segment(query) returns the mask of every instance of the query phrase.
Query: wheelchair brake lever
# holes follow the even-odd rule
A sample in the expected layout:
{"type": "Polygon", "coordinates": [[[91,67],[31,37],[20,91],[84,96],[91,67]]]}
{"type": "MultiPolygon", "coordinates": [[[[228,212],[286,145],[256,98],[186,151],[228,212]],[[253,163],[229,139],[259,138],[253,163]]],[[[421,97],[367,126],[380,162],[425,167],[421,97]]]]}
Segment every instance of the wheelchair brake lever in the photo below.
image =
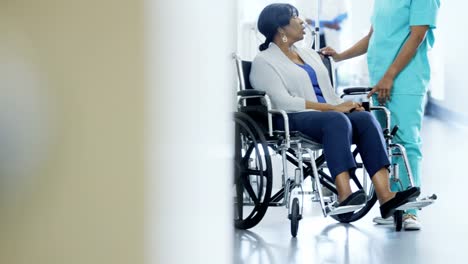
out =
{"type": "Polygon", "coordinates": [[[390,133],[390,134],[392,137],[395,136],[399,128],[398,125],[395,125],[390,133]]]}
{"type": "Polygon", "coordinates": [[[281,146],[284,141],[284,137],[282,136],[278,136],[277,143],[278,146],[281,146]]]}
{"type": "Polygon", "coordinates": [[[282,138],[281,136],[278,140],[277,145],[280,146],[281,146],[284,140],[283,136],[282,138]]]}
{"type": "Polygon", "coordinates": [[[389,135],[389,131],[386,127],[383,131],[383,133],[386,137],[387,136],[389,135]]]}

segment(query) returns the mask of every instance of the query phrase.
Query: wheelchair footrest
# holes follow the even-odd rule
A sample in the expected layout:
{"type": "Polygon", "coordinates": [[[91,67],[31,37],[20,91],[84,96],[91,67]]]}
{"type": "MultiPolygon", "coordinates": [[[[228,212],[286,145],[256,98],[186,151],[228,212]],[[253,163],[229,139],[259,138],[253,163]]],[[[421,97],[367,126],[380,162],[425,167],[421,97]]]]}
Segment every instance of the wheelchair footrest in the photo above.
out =
{"type": "Polygon", "coordinates": [[[327,215],[334,215],[352,212],[362,209],[366,204],[358,205],[339,206],[337,207],[332,204],[333,205],[328,205],[326,209],[327,213],[327,215]]]}
{"type": "MultiPolygon", "coordinates": [[[[324,196],[326,197],[323,197],[323,201],[326,203],[330,203],[334,200],[333,197],[328,196],[324,196]]],[[[318,194],[313,196],[312,197],[312,202],[319,202],[321,201],[318,194]]]]}
{"type": "Polygon", "coordinates": [[[407,203],[397,208],[397,210],[419,209],[430,205],[434,203],[437,198],[436,194],[432,195],[433,196],[417,199],[415,200],[407,203]]]}

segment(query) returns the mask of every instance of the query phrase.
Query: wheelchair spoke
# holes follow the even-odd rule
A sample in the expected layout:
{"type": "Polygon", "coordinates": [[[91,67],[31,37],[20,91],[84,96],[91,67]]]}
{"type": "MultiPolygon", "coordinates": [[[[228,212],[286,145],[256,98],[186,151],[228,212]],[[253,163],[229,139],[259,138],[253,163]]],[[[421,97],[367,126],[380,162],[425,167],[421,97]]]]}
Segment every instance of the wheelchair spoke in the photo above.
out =
{"type": "Polygon", "coordinates": [[[250,181],[248,181],[247,177],[241,177],[242,184],[252,200],[253,200],[255,204],[259,204],[260,203],[259,199],[255,193],[252,186],[251,187],[250,181]]]}
{"type": "Polygon", "coordinates": [[[250,144],[249,147],[246,152],[244,156],[241,161],[241,164],[246,165],[250,159],[250,157],[252,153],[255,148],[255,144],[250,144]]]}
{"type": "Polygon", "coordinates": [[[268,172],[260,170],[247,169],[242,171],[244,172],[242,173],[245,173],[249,175],[263,176],[264,175],[268,172]]]}

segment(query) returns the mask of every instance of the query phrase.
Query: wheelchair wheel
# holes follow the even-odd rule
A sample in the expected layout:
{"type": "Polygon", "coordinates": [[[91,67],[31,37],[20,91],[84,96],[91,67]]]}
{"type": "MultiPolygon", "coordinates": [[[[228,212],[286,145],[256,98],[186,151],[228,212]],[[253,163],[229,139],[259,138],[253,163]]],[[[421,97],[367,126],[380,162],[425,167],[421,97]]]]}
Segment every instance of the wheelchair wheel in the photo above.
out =
{"type": "Polygon", "coordinates": [[[296,237],[297,235],[299,225],[299,221],[301,218],[300,213],[299,202],[298,198],[294,198],[292,204],[290,219],[291,223],[291,233],[292,237],[296,237]]]}
{"type": "Polygon", "coordinates": [[[234,223],[236,228],[243,229],[248,229],[253,227],[259,223],[265,214],[271,198],[272,184],[272,169],[271,160],[266,140],[260,128],[256,124],[254,120],[244,113],[237,112],[234,114],[235,128],[234,189],[234,223]]]}
{"type": "Polygon", "coordinates": [[[401,231],[402,227],[403,217],[403,212],[402,210],[398,210],[394,212],[394,219],[395,229],[397,232],[401,231]]]}

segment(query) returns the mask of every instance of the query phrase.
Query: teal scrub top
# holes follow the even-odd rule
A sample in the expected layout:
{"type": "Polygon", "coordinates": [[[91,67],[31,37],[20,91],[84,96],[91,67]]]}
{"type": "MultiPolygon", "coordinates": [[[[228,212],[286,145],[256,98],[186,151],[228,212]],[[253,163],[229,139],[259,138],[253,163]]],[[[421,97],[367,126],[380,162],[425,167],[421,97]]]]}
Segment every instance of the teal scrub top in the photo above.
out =
{"type": "Polygon", "coordinates": [[[437,14],[440,4],[439,0],[375,0],[373,14],[371,20],[373,32],[369,42],[367,54],[370,80],[372,86],[376,85],[380,80],[398,55],[400,50],[410,35],[410,26],[424,25],[428,25],[429,27],[426,37],[419,47],[415,56],[394,80],[394,85],[392,91],[393,94],[407,94],[420,95],[425,94],[430,77],[430,69],[427,55],[428,47],[433,45],[434,41],[434,35],[433,30],[436,25],[437,14]]]}

